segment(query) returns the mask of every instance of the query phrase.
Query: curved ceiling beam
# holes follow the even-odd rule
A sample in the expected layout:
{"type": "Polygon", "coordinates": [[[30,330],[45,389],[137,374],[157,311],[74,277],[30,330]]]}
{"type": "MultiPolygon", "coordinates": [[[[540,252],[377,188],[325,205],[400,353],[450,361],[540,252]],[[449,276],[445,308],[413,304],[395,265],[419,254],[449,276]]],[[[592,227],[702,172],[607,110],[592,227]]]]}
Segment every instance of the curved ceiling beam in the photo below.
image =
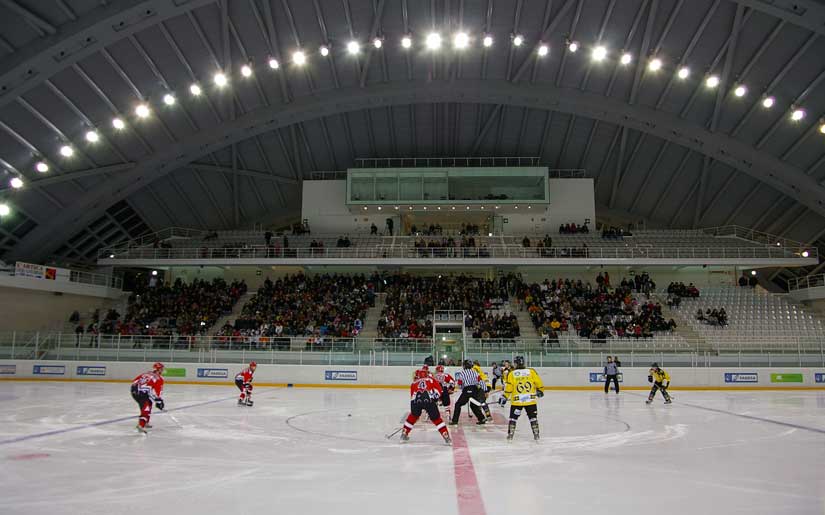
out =
{"type": "Polygon", "coordinates": [[[131,170],[118,174],[86,192],[62,212],[62,216],[48,221],[30,232],[10,253],[13,258],[40,258],[61,244],[63,239],[82,229],[114,203],[136,192],[157,179],[189,164],[203,156],[265,132],[316,119],[366,109],[410,104],[455,103],[499,104],[562,112],[599,120],[647,133],[696,151],[741,171],[767,184],[825,217],[825,189],[802,171],[766,153],[723,134],[715,133],[673,114],[575,89],[558,89],[545,84],[513,84],[507,81],[467,80],[387,83],[322,92],[296,99],[286,106],[271,106],[259,109],[222,125],[197,133],[138,162],[131,170]]]}
{"type": "Polygon", "coordinates": [[[56,34],[46,39],[34,42],[5,59],[0,66],[0,107],[9,103],[54,75],[82,59],[123,38],[186,12],[215,2],[217,0],[117,0],[104,7],[97,7],[79,20],[60,26],[56,34]]]}
{"type": "Polygon", "coordinates": [[[825,35],[825,6],[815,0],[731,0],[731,1],[770,15],[806,29],[821,35],[825,35]]]}

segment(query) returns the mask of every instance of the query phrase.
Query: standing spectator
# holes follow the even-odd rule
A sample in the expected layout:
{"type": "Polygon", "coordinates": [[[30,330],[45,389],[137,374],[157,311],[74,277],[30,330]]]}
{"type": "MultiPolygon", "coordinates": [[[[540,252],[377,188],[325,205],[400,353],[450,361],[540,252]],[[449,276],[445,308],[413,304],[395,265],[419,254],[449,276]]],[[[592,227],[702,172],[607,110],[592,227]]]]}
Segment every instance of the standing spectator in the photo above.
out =
{"type": "Polygon", "coordinates": [[[496,382],[501,380],[502,374],[501,368],[498,366],[497,362],[493,362],[492,367],[492,391],[495,391],[496,386],[496,382]]]}
{"type": "Polygon", "coordinates": [[[370,235],[377,235],[378,231],[378,230],[377,226],[373,223],[371,223],[370,230],[370,235]]]}
{"type": "Polygon", "coordinates": [[[79,347],[79,345],[84,333],[84,327],[82,323],[79,323],[75,329],[76,339],[76,347],[79,347]]]}
{"type": "Polygon", "coordinates": [[[756,287],[758,283],[755,273],[755,272],[751,274],[751,276],[748,281],[748,285],[752,288],[756,287]]]}
{"type": "Polygon", "coordinates": [[[749,282],[745,272],[742,272],[742,276],[739,278],[738,283],[740,287],[747,287],[749,282]]]}
{"type": "Polygon", "coordinates": [[[270,231],[266,231],[264,235],[265,241],[266,246],[269,247],[271,246],[271,242],[273,235],[274,234],[270,231]]]}
{"type": "Polygon", "coordinates": [[[394,223],[392,219],[393,218],[387,218],[386,221],[386,227],[388,235],[391,236],[393,235],[393,227],[394,223]]]}
{"type": "Polygon", "coordinates": [[[609,389],[609,385],[612,380],[615,387],[616,394],[619,394],[618,371],[618,366],[611,356],[607,356],[607,363],[604,369],[605,382],[604,387],[604,393],[607,394],[609,389]]]}

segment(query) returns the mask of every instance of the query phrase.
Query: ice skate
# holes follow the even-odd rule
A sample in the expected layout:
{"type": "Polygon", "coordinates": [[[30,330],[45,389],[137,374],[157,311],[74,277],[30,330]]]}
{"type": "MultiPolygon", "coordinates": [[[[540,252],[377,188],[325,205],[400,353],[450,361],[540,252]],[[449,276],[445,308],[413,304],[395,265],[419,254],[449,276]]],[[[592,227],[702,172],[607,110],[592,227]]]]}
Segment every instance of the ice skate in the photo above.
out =
{"type": "Polygon", "coordinates": [[[247,399],[245,403],[245,405],[249,407],[253,406],[253,401],[251,399],[247,399]]]}
{"type": "Polygon", "coordinates": [[[139,425],[135,425],[136,429],[139,434],[148,434],[147,430],[139,425]]]}
{"type": "Polygon", "coordinates": [[[452,446],[452,440],[450,436],[448,435],[443,435],[443,438],[446,445],[451,446],[452,446]]]}
{"type": "Polygon", "coordinates": [[[400,443],[408,443],[409,441],[409,436],[406,432],[402,432],[401,436],[400,437],[400,443]]]}
{"type": "Polygon", "coordinates": [[[508,433],[507,437],[506,438],[507,443],[512,443],[514,436],[512,433],[508,433]]]}
{"type": "Polygon", "coordinates": [[[667,399],[664,403],[665,404],[672,404],[672,400],[671,399],[667,399]]]}
{"type": "Polygon", "coordinates": [[[487,421],[487,419],[481,419],[476,422],[476,425],[485,425],[487,421]]]}
{"type": "Polygon", "coordinates": [[[238,399],[237,404],[237,406],[244,406],[245,404],[245,403],[244,399],[238,399]]]}
{"type": "Polygon", "coordinates": [[[648,405],[652,403],[652,399],[649,399],[644,402],[648,405]]]}

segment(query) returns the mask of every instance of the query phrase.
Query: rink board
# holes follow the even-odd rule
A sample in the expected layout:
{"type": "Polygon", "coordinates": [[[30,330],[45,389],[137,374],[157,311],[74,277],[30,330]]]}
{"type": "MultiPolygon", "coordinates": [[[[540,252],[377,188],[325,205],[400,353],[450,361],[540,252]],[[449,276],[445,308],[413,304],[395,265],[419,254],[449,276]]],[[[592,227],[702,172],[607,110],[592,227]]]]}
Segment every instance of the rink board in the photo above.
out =
{"type": "MultiPolygon", "coordinates": [[[[259,386],[345,388],[407,388],[416,367],[396,366],[281,365],[259,364],[255,376],[255,384],[259,386]]],[[[743,390],[786,389],[825,389],[825,368],[800,368],[796,367],[768,368],[704,367],[698,368],[677,367],[668,369],[674,389],[720,389],[743,390]]],[[[135,376],[151,367],[151,363],[125,362],[7,360],[0,362],[0,380],[99,381],[131,381],[135,376]]],[[[233,385],[234,375],[243,368],[240,364],[200,363],[168,363],[166,381],[173,384],[233,385]]],[[[586,390],[603,388],[602,371],[593,367],[551,368],[536,367],[546,387],[559,390],[586,390]]],[[[621,389],[649,389],[647,367],[624,367],[622,371],[623,377],[621,389]]],[[[448,372],[455,372],[456,368],[448,368],[448,372]]]]}

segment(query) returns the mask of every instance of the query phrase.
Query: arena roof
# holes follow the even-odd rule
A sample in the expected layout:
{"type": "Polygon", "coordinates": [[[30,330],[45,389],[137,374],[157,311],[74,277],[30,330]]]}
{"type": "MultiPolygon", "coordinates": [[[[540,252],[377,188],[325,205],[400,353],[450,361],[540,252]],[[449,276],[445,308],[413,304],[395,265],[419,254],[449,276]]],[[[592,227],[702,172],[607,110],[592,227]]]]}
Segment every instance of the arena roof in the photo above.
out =
{"type": "Polygon", "coordinates": [[[604,210],[667,228],[738,224],[814,244],[825,234],[825,60],[825,3],[821,0],[135,0],[0,0],[0,168],[5,169],[0,200],[11,211],[0,219],[0,255],[5,259],[92,259],[98,248],[166,227],[234,228],[298,215],[301,181],[316,171],[345,169],[363,157],[536,156],[549,168],[585,168],[595,180],[597,200],[604,210]]]}

